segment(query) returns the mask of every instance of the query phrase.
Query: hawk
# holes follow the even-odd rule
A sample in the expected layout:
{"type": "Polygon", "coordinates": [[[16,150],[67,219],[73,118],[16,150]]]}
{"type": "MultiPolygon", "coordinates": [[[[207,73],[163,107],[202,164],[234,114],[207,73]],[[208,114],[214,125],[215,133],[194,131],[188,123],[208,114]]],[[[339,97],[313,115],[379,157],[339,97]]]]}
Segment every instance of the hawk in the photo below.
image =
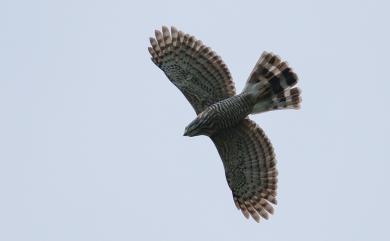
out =
{"type": "Polygon", "coordinates": [[[222,160],[227,181],[232,193],[235,204],[242,212],[246,218],[251,217],[259,223],[261,217],[267,220],[274,211],[272,204],[276,205],[277,174],[275,155],[271,143],[263,131],[256,123],[249,119],[247,115],[280,109],[298,109],[301,101],[299,88],[295,87],[298,80],[297,76],[288,65],[275,54],[264,52],[257,62],[248,79],[242,92],[236,95],[231,75],[227,67],[219,56],[195,37],[177,30],[174,26],[170,30],[163,25],[162,31],[155,30],[155,38],[150,38],[151,47],[148,48],[153,61],[165,74],[168,78],[184,95],[196,112],[197,116],[185,129],[184,136],[192,136],[204,135],[209,136],[215,145],[222,160]]]}

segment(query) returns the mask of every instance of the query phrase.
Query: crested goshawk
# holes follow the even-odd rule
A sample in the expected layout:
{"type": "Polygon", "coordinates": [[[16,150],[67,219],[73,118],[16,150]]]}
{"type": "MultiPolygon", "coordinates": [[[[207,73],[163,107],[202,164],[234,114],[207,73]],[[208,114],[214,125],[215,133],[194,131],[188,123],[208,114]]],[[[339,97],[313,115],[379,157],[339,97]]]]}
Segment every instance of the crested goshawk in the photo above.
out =
{"type": "Polygon", "coordinates": [[[150,38],[151,45],[148,49],[152,57],[152,61],[162,70],[168,78],[184,95],[193,107],[197,116],[185,129],[184,136],[191,136],[204,135],[209,136],[216,146],[223,163],[228,184],[232,191],[234,201],[238,209],[240,209],[246,218],[253,217],[258,223],[261,217],[268,219],[269,214],[274,213],[272,204],[276,204],[277,174],[275,155],[271,143],[260,127],[248,118],[249,114],[260,113],[273,110],[290,108],[298,109],[301,101],[299,88],[295,87],[297,80],[297,76],[288,65],[277,56],[271,53],[264,52],[259,59],[250,75],[242,92],[236,95],[231,75],[227,67],[217,54],[194,37],[172,27],[170,31],[163,25],[162,32],[155,30],[155,38],[150,38]]]}

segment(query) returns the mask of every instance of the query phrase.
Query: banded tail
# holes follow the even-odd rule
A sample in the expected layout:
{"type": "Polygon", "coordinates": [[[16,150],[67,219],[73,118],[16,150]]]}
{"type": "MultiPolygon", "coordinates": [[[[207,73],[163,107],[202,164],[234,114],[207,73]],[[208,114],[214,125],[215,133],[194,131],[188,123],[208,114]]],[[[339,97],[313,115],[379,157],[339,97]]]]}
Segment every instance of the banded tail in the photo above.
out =
{"type": "Polygon", "coordinates": [[[299,81],[297,76],[288,65],[286,62],[282,61],[278,56],[271,53],[263,52],[263,53],[256,64],[250,76],[247,81],[243,91],[251,94],[257,99],[253,109],[252,114],[264,112],[279,109],[299,109],[301,100],[299,88],[293,86],[299,81]]]}

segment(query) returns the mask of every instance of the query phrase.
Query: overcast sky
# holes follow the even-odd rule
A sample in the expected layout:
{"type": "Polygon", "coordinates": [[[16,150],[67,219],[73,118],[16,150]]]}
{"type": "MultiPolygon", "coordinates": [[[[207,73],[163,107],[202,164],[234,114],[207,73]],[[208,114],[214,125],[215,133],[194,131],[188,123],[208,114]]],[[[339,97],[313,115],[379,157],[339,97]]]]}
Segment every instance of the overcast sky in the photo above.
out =
{"type": "Polygon", "coordinates": [[[1,0],[0,5],[0,240],[12,241],[189,240],[337,241],[390,240],[389,227],[390,206],[389,107],[390,5],[384,1],[231,1],[143,1],[136,4],[127,0],[93,1],[79,0],[53,1],[1,0]],[[244,83],[262,51],[273,51],[289,62],[298,75],[303,101],[301,111],[285,110],[251,116],[264,130],[272,142],[277,156],[279,173],[278,206],[270,220],[258,223],[245,219],[235,207],[224,174],[222,163],[212,142],[206,137],[182,137],[184,128],[196,115],[183,96],[151,61],[147,49],[150,36],[163,25],[172,25],[195,36],[216,51],[230,68],[237,90],[241,91],[244,83]]]}

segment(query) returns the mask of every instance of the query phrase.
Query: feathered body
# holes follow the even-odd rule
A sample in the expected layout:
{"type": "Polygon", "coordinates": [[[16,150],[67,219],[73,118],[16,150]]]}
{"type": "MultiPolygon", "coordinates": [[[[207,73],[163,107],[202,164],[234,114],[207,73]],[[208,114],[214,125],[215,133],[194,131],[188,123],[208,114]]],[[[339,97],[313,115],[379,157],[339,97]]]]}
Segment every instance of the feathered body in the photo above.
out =
{"type": "Polygon", "coordinates": [[[186,127],[185,131],[185,135],[188,136],[204,135],[211,136],[219,131],[236,125],[243,119],[251,113],[255,104],[255,98],[251,94],[247,93],[243,93],[220,101],[208,107],[203,111],[186,127]]]}
{"type": "Polygon", "coordinates": [[[163,27],[162,32],[155,30],[156,38],[150,38],[151,46],[149,51],[155,64],[162,69],[171,82],[181,91],[194,108],[198,116],[186,127],[184,135],[188,136],[207,135],[212,139],[222,159],[228,184],[232,191],[235,204],[247,218],[251,215],[257,222],[262,217],[268,219],[268,214],[273,214],[273,207],[269,203],[276,204],[277,173],[275,156],[270,142],[260,127],[247,117],[250,114],[260,113],[276,109],[299,108],[300,101],[300,92],[298,88],[293,86],[297,83],[297,77],[290,67],[277,56],[271,53],[263,53],[251,73],[242,92],[236,96],[234,85],[229,71],[219,56],[208,47],[194,37],[172,28],[163,27]]]}

